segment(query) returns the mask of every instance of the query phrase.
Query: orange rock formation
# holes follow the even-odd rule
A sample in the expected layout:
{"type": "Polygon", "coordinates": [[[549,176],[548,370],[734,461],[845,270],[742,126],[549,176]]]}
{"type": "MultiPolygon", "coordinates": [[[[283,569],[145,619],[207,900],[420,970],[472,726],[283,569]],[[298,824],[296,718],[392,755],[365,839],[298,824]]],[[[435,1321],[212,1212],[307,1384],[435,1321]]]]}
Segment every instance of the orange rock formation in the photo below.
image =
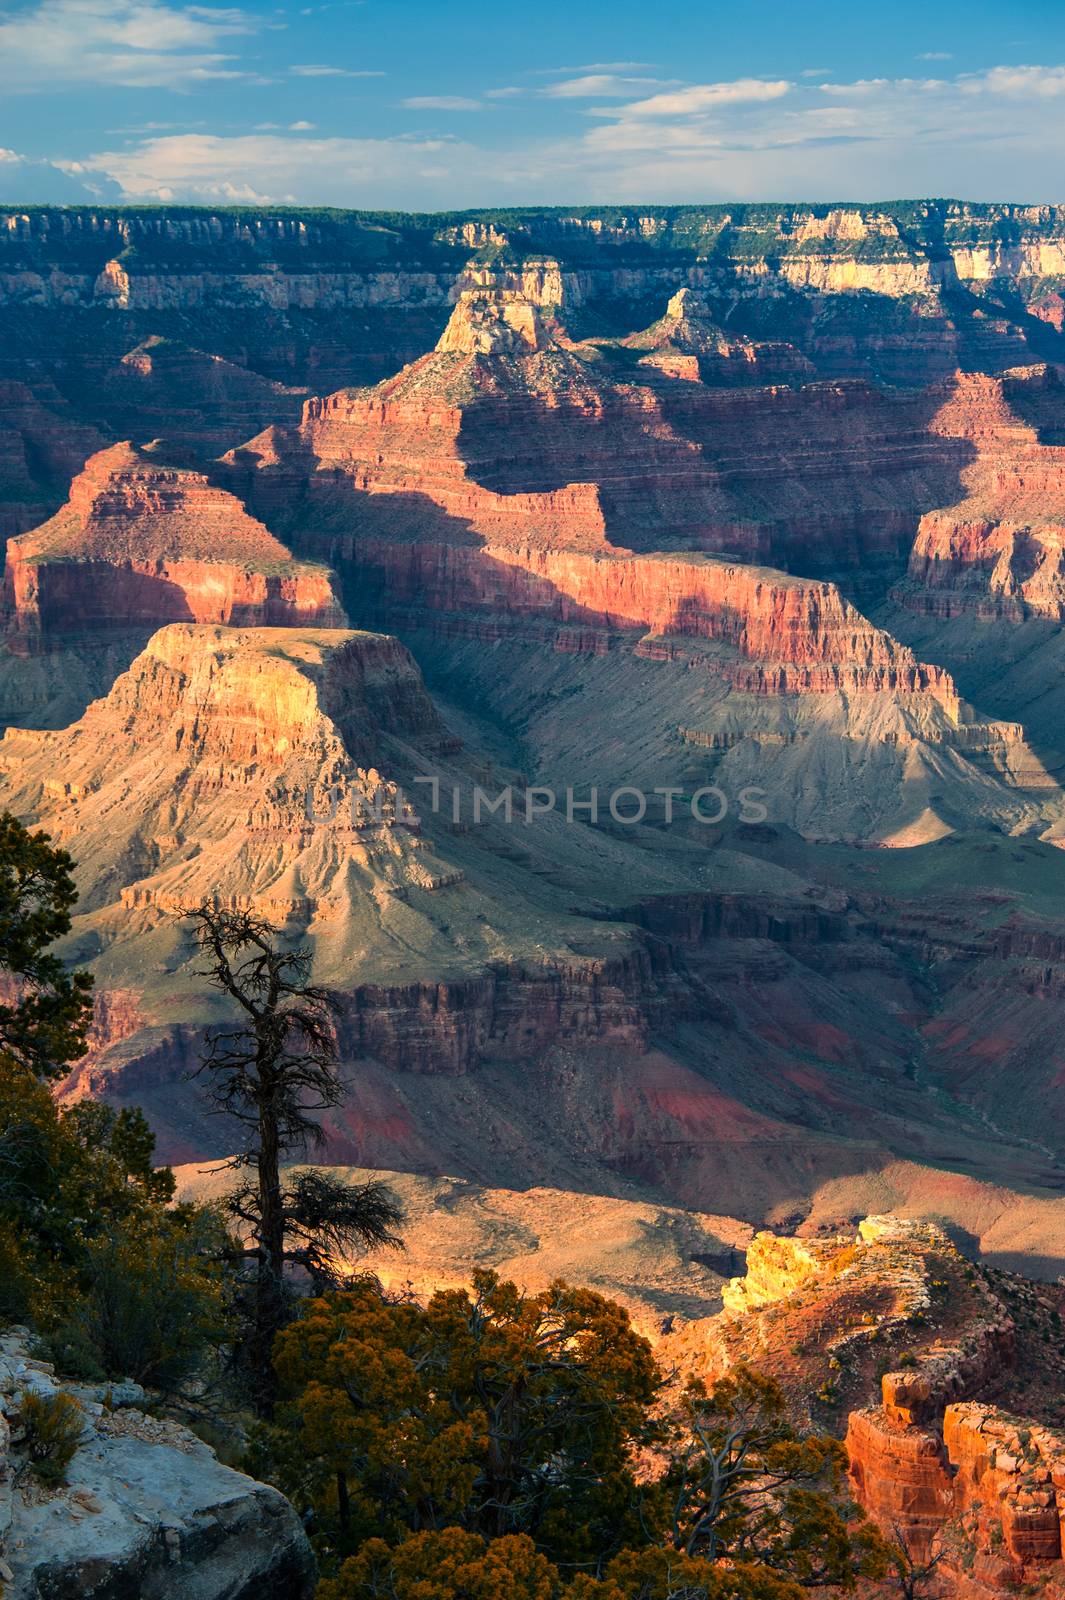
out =
{"type": "Polygon", "coordinates": [[[344,621],[327,570],[293,560],[289,551],[225,491],[212,486],[203,474],[162,464],[153,454],[122,443],[95,454],[74,481],[66,506],[40,528],[9,543],[4,584],[9,647],[32,650],[44,637],[92,628],[141,627],[179,619],[257,624],[300,623],[336,626],[344,621]]]}

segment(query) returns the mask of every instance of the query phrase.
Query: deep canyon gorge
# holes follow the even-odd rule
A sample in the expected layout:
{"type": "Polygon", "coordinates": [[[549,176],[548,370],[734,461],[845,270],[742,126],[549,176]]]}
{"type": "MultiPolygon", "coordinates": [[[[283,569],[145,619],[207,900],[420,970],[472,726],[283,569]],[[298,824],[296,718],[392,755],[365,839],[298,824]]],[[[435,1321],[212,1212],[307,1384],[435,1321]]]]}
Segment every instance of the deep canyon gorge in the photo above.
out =
{"type": "Polygon", "coordinates": [[[190,1070],[224,1007],[204,983],[187,917],[202,902],[255,912],[313,951],[315,980],[335,995],[345,1098],[326,1115],[323,1163],[392,1175],[413,1220],[398,1280],[429,1290],[478,1262],[607,1287],[659,1345],[692,1371],[720,1372],[752,1346],[847,1444],[858,1498],[889,1531],[901,1521],[921,1549],[941,1535],[958,1600],[993,1600],[1025,1582],[1064,1596],[1065,1410],[1059,1372],[1065,1197],[1065,208],[932,202],[879,206],[735,206],[505,210],[433,216],[259,208],[31,208],[0,213],[0,529],[6,542],[0,649],[0,805],[72,851],[80,898],[62,954],[96,980],[91,1047],[58,1088],[60,1099],[143,1107],[186,1193],[210,1194],[229,1144],[190,1070]],[[863,1339],[893,1326],[913,1333],[902,1369],[881,1371],[863,1339]],[[606,798],[625,788],[645,801],[637,821],[613,814],[606,798]],[[813,1325],[833,1333],[813,1363],[795,1359],[813,1325]],[[716,822],[691,808],[698,793],[725,797],[716,822]]]}

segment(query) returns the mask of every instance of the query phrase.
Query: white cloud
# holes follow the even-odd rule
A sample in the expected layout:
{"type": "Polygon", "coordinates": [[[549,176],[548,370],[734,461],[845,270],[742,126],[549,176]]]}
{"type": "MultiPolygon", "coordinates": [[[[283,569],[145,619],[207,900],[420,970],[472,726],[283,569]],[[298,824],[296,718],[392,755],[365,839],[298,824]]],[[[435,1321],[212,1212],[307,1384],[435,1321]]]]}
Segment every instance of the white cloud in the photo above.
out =
{"type": "Polygon", "coordinates": [[[483,93],[487,99],[503,99],[519,97],[527,93],[526,89],[516,86],[506,86],[487,90],[483,93]]]}
{"type": "Polygon", "coordinates": [[[157,0],[40,0],[34,8],[0,18],[0,82],[9,90],[33,91],[80,83],[133,88],[167,87],[181,89],[199,82],[246,76],[230,54],[217,48],[225,39],[255,32],[257,24],[242,10],[194,5],[174,7],[157,0]]]}
{"type": "MultiPolygon", "coordinates": [[[[859,94],[879,94],[891,85],[891,78],[857,78],[855,83],[823,83],[819,86],[821,94],[843,94],[849,99],[854,99],[859,94]]],[[[914,82],[909,78],[900,78],[899,83],[914,82]]]]}
{"type": "MultiPolygon", "coordinates": [[[[151,138],[88,157],[85,165],[116,182],[131,199],[215,202],[226,200],[420,208],[557,203],[560,194],[573,203],[771,200],[790,195],[809,200],[870,199],[887,195],[952,195],[972,199],[1054,200],[1062,190],[1058,152],[1065,141],[1065,67],[995,68],[958,76],[863,79],[849,84],[752,80],[673,91],[638,101],[596,107],[596,120],[580,133],[554,134],[546,117],[540,131],[515,130],[512,140],[426,136],[418,130],[396,138],[330,138],[315,130],[263,129],[238,138],[191,132],[151,138]]],[[[486,115],[466,120],[478,133],[511,121],[486,115]]],[[[553,102],[531,93],[528,103],[544,109],[553,102]]]]}
{"type": "Polygon", "coordinates": [[[359,78],[371,78],[384,77],[385,73],[381,71],[359,70],[350,70],[338,66],[314,64],[289,66],[289,72],[294,75],[307,78],[330,77],[359,78]]]}
{"type": "Polygon", "coordinates": [[[598,73],[575,77],[552,84],[541,91],[544,95],[560,98],[608,98],[612,97],[627,98],[640,89],[677,81],[642,77],[623,76],[618,74],[598,73]]]}
{"type": "Polygon", "coordinates": [[[437,96],[417,96],[404,99],[401,104],[407,109],[426,110],[436,110],[456,112],[475,112],[484,109],[481,101],[470,97],[455,95],[439,95],[437,96]]]}
{"type": "Polygon", "coordinates": [[[188,130],[205,126],[204,119],[192,121],[184,119],[180,121],[148,121],[138,124],[110,128],[106,130],[108,134],[142,135],[167,131],[188,130]]]}
{"type": "Polygon", "coordinates": [[[581,65],[539,69],[530,76],[557,76],[603,72],[624,72],[654,70],[655,63],[628,61],[618,61],[614,62],[594,62],[581,65]]]}
{"type": "Polygon", "coordinates": [[[187,134],[147,140],[137,146],[96,154],[91,161],[115,180],[130,199],[140,201],[295,203],[392,207],[397,202],[429,208],[438,202],[442,187],[463,185],[466,203],[471,204],[501,163],[498,156],[459,141],[439,139],[402,140],[308,137],[268,132],[237,136],[187,134]]]}
{"type": "Polygon", "coordinates": [[[714,110],[722,107],[744,103],[757,103],[779,99],[793,87],[787,80],[766,80],[747,78],[732,81],[690,86],[635,101],[622,108],[626,116],[651,117],[685,115],[714,110]]]}
{"type": "Polygon", "coordinates": [[[963,91],[970,94],[987,93],[1013,97],[1049,99],[1065,94],[1065,66],[999,66],[980,74],[966,74],[960,81],[963,91]]]}
{"type": "Polygon", "coordinates": [[[918,54],[915,59],[923,61],[947,61],[953,59],[953,53],[942,51],[926,51],[918,54]]]}

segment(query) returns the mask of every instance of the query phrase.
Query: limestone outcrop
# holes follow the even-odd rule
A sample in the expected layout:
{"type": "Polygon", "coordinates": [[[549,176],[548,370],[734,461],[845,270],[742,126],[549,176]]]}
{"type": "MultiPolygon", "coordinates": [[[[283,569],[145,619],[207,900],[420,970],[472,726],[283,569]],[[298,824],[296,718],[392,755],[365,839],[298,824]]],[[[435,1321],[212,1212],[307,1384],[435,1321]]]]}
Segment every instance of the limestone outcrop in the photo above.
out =
{"type": "Polygon", "coordinates": [[[349,307],[447,298],[453,265],[472,249],[555,263],[586,286],[632,295],[696,269],[706,277],[745,281],[764,292],[768,283],[826,295],[859,291],[893,297],[922,295],[942,284],[984,284],[1000,277],[1051,282],[1065,270],[1065,225],[1060,207],[926,201],[884,206],[728,205],[602,212],[593,207],[531,209],[453,223],[430,216],[412,217],[398,230],[390,214],[258,211],[237,216],[203,210],[188,216],[145,207],[136,215],[104,207],[4,212],[0,220],[0,285],[10,298],[54,307],[92,304],[109,309],[198,307],[207,300],[236,295],[271,309],[349,307]]]}
{"type": "Polygon", "coordinates": [[[6,1600],[36,1600],[44,1594],[56,1600],[122,1600],[133,1593],[145,1600],[307,1600],[314,1590],[314,1562],[309,1543],[294,1509],[279,1491],[220,1464],[209,1447],[181,1425],[151,1417],[135,1407],[146,1400],[136,1385],[102,1385],[97,1389],[61,1383],[51,1366],[30,1356],[25,1330],[11,1330],[0,1338],[0,1579],[6,1600]],[[20,1399],[28,1391],[47,1396],[68,1393],[81,1405],[85,1429],[62,1486],[48,1489],[35,1480],[24,1452],[20,1399]]]}

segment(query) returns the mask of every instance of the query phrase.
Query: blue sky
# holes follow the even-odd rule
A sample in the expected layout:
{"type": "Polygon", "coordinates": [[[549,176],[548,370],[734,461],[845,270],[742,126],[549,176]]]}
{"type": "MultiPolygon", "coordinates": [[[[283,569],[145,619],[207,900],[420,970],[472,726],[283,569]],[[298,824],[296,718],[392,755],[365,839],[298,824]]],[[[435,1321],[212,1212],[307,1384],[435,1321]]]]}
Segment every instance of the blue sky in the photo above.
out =
{"type": "Polygon", "coordinates": [[[1065,202],[1065,7],[1060,0],[937,0],[889,4],[651,0],[542,0],[466,5],[430,0],[334,0],[286,5],[179,4],[174,0],[34,0],[0,10],[0,203],[123,197],[139,201],[306,203],[422,209],[510,204],[937,196],[1065,202]]]}

